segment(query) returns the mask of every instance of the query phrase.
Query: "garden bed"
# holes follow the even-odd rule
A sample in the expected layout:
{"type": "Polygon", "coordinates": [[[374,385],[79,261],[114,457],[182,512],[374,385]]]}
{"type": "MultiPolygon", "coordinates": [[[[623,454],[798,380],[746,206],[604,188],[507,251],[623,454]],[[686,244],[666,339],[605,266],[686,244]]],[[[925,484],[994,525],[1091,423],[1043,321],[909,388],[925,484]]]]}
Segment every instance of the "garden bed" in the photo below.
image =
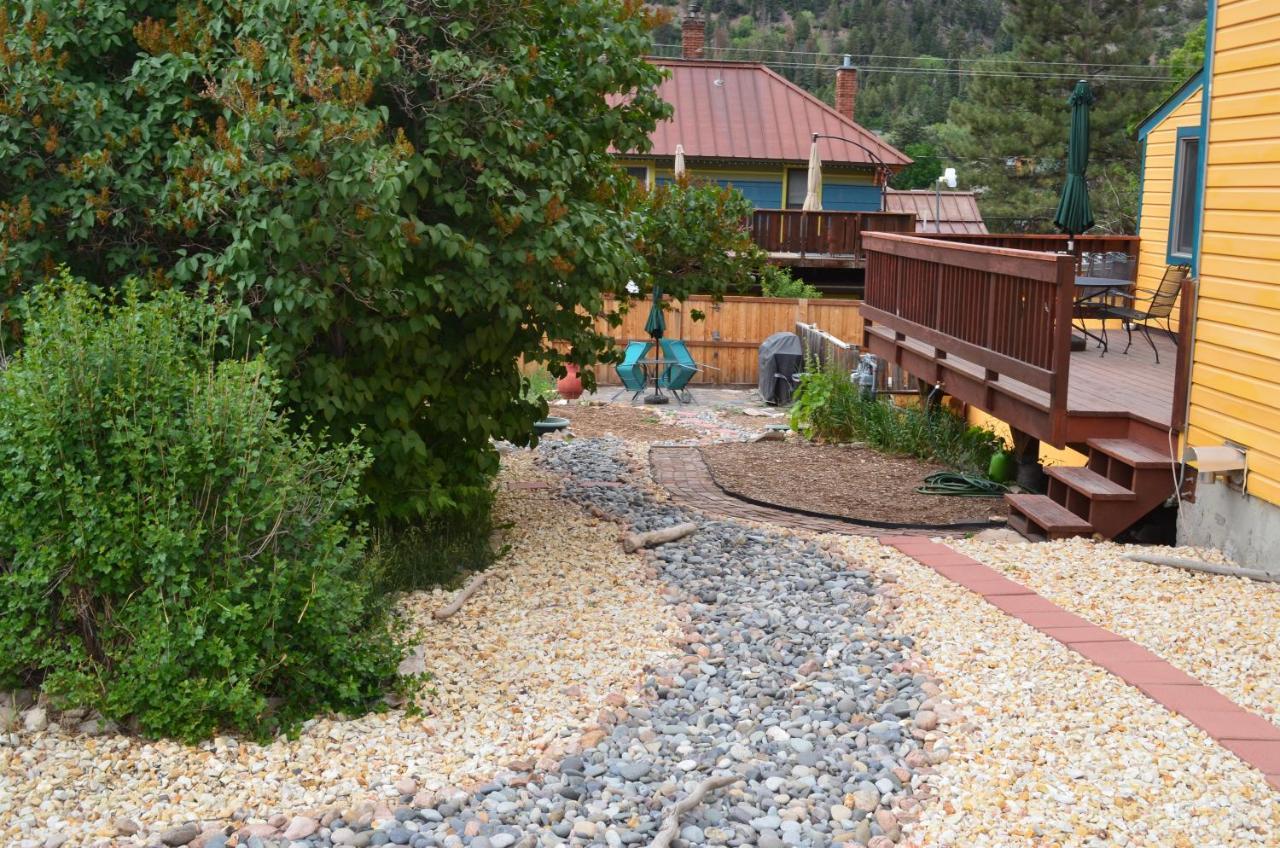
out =
{"type": "Polygon", "coordinates": [[[702,454],[716,482],[729,493],[774,505],[869,521],[920,524],[945,525],[987,521],[993,516],[1006,517],[1008,513],[1003,499],[924,495],[915,491],[927,475],[945,468],[913,458],[891,456],[867,447],[808,444],[796,439],[738,444],[719,444],[702,448],[702,454]]]}

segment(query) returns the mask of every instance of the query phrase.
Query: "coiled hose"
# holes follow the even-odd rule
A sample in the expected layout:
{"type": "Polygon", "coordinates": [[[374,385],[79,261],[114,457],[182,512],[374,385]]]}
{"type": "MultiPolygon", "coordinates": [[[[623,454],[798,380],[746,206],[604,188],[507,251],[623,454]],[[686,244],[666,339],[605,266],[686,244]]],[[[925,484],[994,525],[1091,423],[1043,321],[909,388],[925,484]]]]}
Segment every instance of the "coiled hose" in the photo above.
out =
{"type": "Polygon", "coordinates": [[[928,475],[921,486],[917,487],[916,491],[923,494],[968,497],[1000,497],[1010,491],[1009,487],[978,475],[949,471],[943,471],[928,475]]]}

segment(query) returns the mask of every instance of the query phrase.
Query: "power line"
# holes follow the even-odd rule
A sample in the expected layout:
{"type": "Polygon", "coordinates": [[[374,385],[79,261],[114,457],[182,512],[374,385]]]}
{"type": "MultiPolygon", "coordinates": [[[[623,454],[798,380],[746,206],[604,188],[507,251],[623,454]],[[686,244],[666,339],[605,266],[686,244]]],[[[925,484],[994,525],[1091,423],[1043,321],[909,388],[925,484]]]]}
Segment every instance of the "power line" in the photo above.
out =
{"type": "MultiPolygon", "coordinates": [[[[796,56],[810,56],[835,59],[849,54],[856,60],[874,60],[941,61],[956,62],[971,61],[1018,65],[1051,66],[1061,66],[1077,68],[1086,68],[1093,65],[1112,68],[1139,68],[1167,74],[1167,69],[1145,63],[1078,62],[1012,59],[994,57],[978,57],[970,59],[929,55],[858,54],[847,51],[803,51],[792,49],[786,50],[763,48],[731,47],[721,48],[712,46],[704,49],[717,52],[740,52],[765,53],[796,56]]],[[[673,43],[655,43],[656,47],[680,50],[681,45],[673,43]]]]}

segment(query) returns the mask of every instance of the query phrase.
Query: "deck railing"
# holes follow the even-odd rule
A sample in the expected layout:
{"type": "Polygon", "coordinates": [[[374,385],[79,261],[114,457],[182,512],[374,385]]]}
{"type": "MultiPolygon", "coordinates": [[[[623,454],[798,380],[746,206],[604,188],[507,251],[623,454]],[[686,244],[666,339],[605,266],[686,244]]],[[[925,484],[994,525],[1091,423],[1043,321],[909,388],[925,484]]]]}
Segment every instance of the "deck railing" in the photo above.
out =
{"type": "Polygon", "coordinates": [[[929,233],[925,232],[918,235],[935,240],[1025,250],[1051,252],[1067,252],[1069,244],[1076,259],[1076,272],[1082,275],[1132,280],[1136,279],[1140,240],[1137,235],[1083,235],[1070,240],[1066,234],[1018,234],[1000,233],[974,234],[929,233]]]}
{"type": "Polygon", "coordinates": [[[948,393],[991,412],[1000,412],[997,395],[1007,393],[1009,379],[1047,393],[1048,399],[1036,421],[1023,428],[1057,444],[1065,420],[1076,260],[1069,256],[906,235],[867,233],[862,240],[867,259],[865,300],[862,313],[867,325],[866,342],[874,351],[900,365],[915,364],[910,370],[922,379],[943,381],[948,393]],[[966,370],[946,361],[949,355],[971,364],[966,370]]]}
{"type": "Polygon", "coordinates": [[[913,232],[915,228],[915,216],[907,213],[822,211],[809,212],[800,210],[758,209],[753,212],[751,222],[752,236],[755,243],[766,252],[861,258],[863,253],[861,243],[862,233],[866,231],[887,232],[913,232]]]}

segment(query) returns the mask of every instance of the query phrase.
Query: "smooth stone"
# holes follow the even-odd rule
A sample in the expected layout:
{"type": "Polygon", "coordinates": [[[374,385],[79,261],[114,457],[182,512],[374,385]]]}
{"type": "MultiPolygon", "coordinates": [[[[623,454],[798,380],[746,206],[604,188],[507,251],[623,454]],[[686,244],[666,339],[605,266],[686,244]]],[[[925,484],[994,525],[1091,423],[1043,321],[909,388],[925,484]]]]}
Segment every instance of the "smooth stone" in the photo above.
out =
{"type": "Polygon", "coordinates": [[[160,841],[166,846],[173,848],[186,845],[194,840],[201,833],[198,825],[190,823],[164,830],[160,835],[160,841]]]}

